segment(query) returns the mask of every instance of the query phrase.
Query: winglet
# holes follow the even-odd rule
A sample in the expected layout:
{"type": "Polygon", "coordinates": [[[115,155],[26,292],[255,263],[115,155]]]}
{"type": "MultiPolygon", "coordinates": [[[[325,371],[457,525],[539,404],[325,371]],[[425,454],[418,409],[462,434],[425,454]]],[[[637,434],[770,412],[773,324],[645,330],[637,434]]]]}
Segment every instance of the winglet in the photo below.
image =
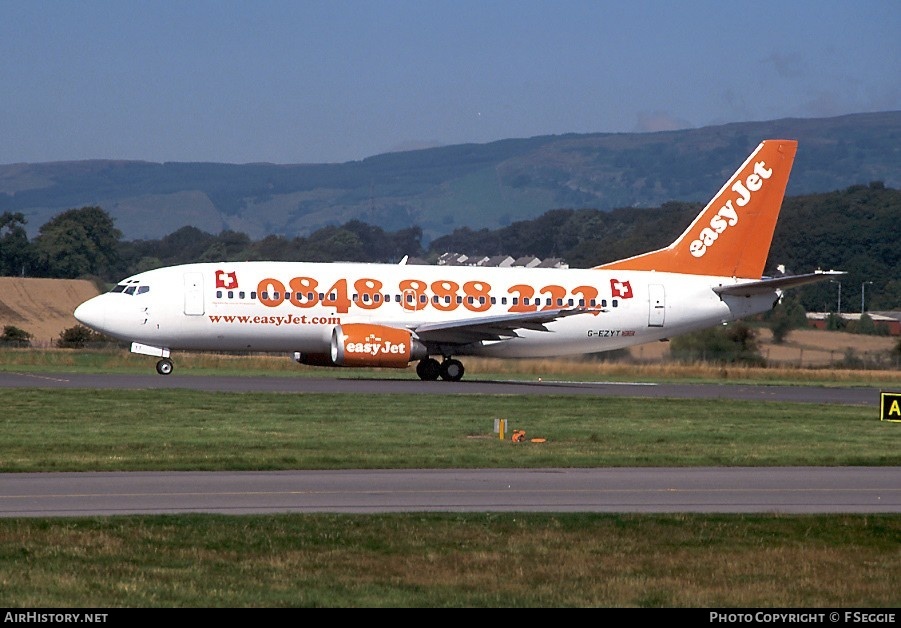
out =
{"type": "Polygon", "coordinates": [[[763,272],[797,147],[797,141],[772,139],[763,141],[706,206],[682,235],[666,248],[598,266],[598,269],[640,270],[760,279],[763,272]]]}

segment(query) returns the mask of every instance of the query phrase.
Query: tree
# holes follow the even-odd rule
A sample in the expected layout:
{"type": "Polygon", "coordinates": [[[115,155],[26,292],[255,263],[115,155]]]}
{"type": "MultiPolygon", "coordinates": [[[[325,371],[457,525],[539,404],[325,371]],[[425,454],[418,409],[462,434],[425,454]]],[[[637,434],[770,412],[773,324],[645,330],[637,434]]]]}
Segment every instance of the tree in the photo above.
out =
{"type": "Polygon", "coordinates": [[[9,276],[22,275],[31,270],[35,257],[33,245],[29,241],[24,226],[27,222],[23,214],[19,212],[14,213],[4,212],[0,217],[0,276],[9,276]]]}
{"type": "Polygon", "coordinates": [[[112,218],[100,207],[93,206],[77,209],[70,209],[56,216],[40,228],[39,234],[34,243],[41,272],[46,276],[61,278],[76,278],[88,275],[106,276],[118,260],[118,243],[122,234],[114,225],[112,218]]]}
{"type": "Polygon", "coordinates": [[[773,336],[773,340],[775,344],[782,344],[790,331],[797,328],[806,326],[807,322],[806,313],[803,307],[796,298],[786,296],[765,316],[765,320],[769,323],[773,336]]]}

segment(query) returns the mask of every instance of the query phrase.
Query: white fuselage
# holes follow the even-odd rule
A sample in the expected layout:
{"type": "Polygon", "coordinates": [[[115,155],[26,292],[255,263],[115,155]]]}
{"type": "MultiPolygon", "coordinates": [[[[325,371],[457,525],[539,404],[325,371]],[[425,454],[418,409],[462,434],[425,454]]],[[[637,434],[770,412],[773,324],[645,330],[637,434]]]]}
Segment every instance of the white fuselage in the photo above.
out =
{"type": "Polygon", "coordinates": [[[658,340],[769,310],[779,296],[777,292],[749,297],[720,297],[711,288],[739,283],[739,279],[641,271],[585,269],[546,269],[335,263],[271,262],[225,262],[182,265],[143,272],[121,282],[114,291],[97,296],[79,307],[75,316],[90,327],[119,339],[165,349],[318,353],[327,351],[334,326],[360,322],[414,330],[419,325],[582,306],[591,310],[547,323],[544,329],[520,329],[517,337],[472,342],[454,347],[455,354],[506,357],[547,357],[601,352],[658,340]]]}

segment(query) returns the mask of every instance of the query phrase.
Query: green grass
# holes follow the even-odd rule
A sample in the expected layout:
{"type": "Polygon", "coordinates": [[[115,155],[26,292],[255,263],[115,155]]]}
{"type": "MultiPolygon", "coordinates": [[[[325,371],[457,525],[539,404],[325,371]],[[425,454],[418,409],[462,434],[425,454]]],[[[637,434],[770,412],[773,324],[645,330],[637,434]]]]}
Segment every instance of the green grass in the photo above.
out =
{"type": "Polygon", "coordinates": [[[892,516],[634,515],[556,514],[438,514],[373,515],[173,516],[118,517],[53,520],[0,520],[0,606],[29,608],[210,607],[570,607],[896,608],[901,600],[898,566],[901,519],[892,516]]]}
{"type": "Polygon", "coordinates": [[[148,391],[94,390],[0,389],[2,448],[0,471],[217,470],[378,468],[700,466],[901,465],[901,431],[898,424],[879,421],[877,408],[820,404],[786,404],[717,400],[608,398],[580,396],[559,396],[383,395],[219,393],[174,389],[148,391]],[[495,419],[506,418],[508,435],[515,429],[525,429],[527,438],[544,437],[547,442],[515,444],[493,432],[495,419]]]}
{"type": "MultiPolygon", "coordinates": [[[[646,515],[577,513],[407,513],[382,515],[142,516],[0,519],[0,606],[11,608],[234,607],[556,607],[821,608],[897,608],[901,603],[901,518],[896,515],[646,515]]],[[[672,399],[666,400],[565,396],[440,396],[214,393],[170,389],[153,391],[0,389],[0,468],[1,472],[54,471],[501,467],[505,468],[726,465],[901,465],[901,424],[880,422],[875,407],[672,399]],[[548,442],[515,444],[492,433],[495,417],[548,442]]],[[[47,367],[51,358],[39,355],[30,366],[0,354],[4,370],[147,372],[153,365],[144,358],[89,354],[47,367]]],[[[199,373],[210,366],[186,362],[184,371],[199,373]]],[[[249,371],[274,374],[263,366],[249,371]]]]}

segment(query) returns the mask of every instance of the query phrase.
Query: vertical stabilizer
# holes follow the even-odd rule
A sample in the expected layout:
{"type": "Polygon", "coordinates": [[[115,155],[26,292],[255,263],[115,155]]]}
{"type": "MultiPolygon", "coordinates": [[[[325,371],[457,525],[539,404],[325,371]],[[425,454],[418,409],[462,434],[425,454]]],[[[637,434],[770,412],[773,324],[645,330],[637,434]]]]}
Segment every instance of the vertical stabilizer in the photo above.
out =
{"type": "Polygon", "coordinates": [[[598,266],[599,269],[638,270],[760,279],[764,269],[797,147],[796,140],[764,140],[708,204],[680,237],[666,248],[598,266]]]}

